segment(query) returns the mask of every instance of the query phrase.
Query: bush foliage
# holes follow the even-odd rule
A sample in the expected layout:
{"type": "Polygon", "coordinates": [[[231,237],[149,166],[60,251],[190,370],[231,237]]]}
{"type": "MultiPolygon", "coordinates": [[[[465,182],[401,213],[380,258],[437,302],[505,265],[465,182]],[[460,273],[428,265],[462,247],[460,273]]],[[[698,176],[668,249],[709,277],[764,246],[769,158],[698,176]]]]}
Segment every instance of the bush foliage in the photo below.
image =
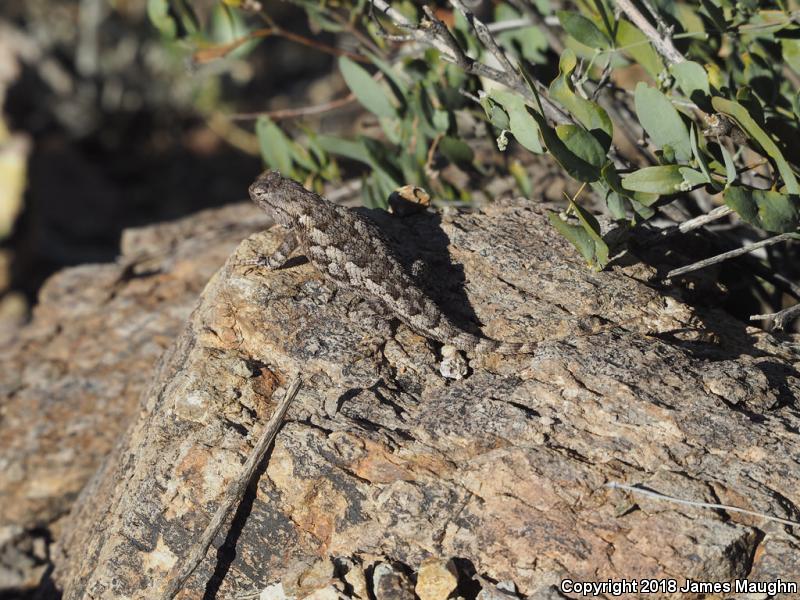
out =
{"type": "MultiPolygon", "coordinates": [[[[338,158],[365,164],[363,192],[368,205],[383,206],[391,192],[408,183],[425,187],[442,199],[469,200],[469,192],[438,178],[431,168],[432,156],[470,172],[485,173],[486,153],[477,153],[461,130],[464,113],[483,121],[496,153],[518,150],[549,155],[569,176],[601,198],[610,216],[626,227],[650,220],[660,206],[690,194],[706,209],[721,201],[752,226],[767,233],[796,233],[800,220],[798,172],[800,161],[800,11],[795,1],[719,0],[641,0],[634,2],[615,0],[505,0],[467,5],[460,0],[428,7],[405,1],[386,4],[379,0],[293,0],[305,10],[312,30],[329,33],[332,40],[350,39],[351,53],[338,52],[338,69],[353,94],[380,124],[380,134],[346,139],[305,130],[301,144],[265,115],[255,125],[264,159],[269,166],[313,185],[339,177],[338,158]]],[[[234,40],[215,41],[211,19],[205,26],[194,13],[189,0],[149,0],[150,19],[165,37],[187,39],[200,49],[217,48],[219,57],[262,35],[270,6],[244,0],[222,0],[216,10],[240,32],[234,40]]],[[[553,212],[551,222],[597,270],[605,267],[616,251],[601,234],[597,220],[570,197],[569,217],[553,212]]],[[[530,183],[517,162],[506,162],[522,193],[531,194],[530,183]]]]}

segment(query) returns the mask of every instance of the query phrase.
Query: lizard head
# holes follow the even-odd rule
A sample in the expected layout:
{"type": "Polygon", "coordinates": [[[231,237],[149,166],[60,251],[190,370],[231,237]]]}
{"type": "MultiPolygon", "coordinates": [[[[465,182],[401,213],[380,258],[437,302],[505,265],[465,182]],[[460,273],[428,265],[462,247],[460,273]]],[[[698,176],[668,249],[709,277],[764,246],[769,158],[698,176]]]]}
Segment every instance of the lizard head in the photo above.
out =
{"type": "Polygon", "coordinates": [[[251,199],[274,219],[276,223],[288,228],[294,226],[297,220],[304,212],[304,199],[309,194],[300,184],[288,178],[284,177],[277,171],[266,171],[248,188],[251,199]]]}

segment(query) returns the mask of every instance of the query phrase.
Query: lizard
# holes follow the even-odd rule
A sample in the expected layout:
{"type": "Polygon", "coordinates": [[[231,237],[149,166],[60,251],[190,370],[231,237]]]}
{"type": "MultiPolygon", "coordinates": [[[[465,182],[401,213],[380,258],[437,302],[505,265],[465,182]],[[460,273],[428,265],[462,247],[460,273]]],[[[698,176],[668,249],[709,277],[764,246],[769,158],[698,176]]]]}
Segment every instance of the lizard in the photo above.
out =
{"type": "Polygon", "coordinates": [[[328,280],[339,286],[353,290],[365,300],[377,302],[387,308],[390,313],[419,335],[466,352],[509,354],[529,354],[535,351],[536,343],[504,342],[471,333],[456,325],[420,287],[406,271],[377,225],[365,215],[329,201],[276,171],[266,171],[248,188],[251,199],[271,216],[277,224],[288,230],[280,246],[271,256],[257,258],[252,264],[270,269],[281,268],[298,246],[313,266],[328,280]]]}

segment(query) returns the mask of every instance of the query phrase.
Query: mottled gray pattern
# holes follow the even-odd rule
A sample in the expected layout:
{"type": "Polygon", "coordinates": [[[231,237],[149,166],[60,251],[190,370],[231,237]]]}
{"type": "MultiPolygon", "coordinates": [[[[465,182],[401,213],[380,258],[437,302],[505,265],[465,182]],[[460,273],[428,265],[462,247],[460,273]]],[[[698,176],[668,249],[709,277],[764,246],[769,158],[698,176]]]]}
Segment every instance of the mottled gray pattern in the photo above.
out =
{"type": "Polygon", "coordinates": [[[269,268],[278,268],[285,262],[292,250],[299,246],[310,262],[326,277],[338,285],[352,289],[365,298],[381,302],[399,319],[418,334],[465,351],[511,354],[532,352],[536,344],[502,342],[474,335],[456,326],[426,294],[406,272],[377,226],[361,214],[334,204],[274,171],[263,173],[251,186],[249,192],[254,202],[274,218],[277,223],[289,230],[286,239],[277,252],[259,263],[269,268]]]}

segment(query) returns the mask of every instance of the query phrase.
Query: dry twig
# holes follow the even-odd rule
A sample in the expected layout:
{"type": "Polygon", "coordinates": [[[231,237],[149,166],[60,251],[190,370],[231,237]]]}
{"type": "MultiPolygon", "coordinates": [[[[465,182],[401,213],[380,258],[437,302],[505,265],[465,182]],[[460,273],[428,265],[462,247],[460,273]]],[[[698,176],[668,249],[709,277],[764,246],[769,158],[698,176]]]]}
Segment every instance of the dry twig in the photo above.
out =
{"type": "MultiPolygon", "coordinates": [[[[442,54],[442,60],[464,66],[463,50],[454,48],[450,39],[439,37],[436,26],[416,27],[383,0],[372,0],[373,5],[387,16],[392,19],[395,27],[410,32],[403,36],[395,36],[385,35],[386,38],[395,41],[413,41],[421,45],[433,47],[439,50],[442,54]]],[[[486,78],[501,84],[518,93],[530,102],[536,102],[536,96],[516,71],[510,73],[487,65],[479,61],[466,57],[469,64],[463,67],[466,73],[486,78]]],[[[549,99],[547,88],[538,81],[534,81],[546,117],[559,124],[566,123],[575,124],[574,119],[560,107],[549,99]]],[[[489,28],[484,25],[486,29],[482,34],[491,37],[489,28]]]]}
{"type": "Polygon", "coordinates": [[[671,502],[683,505],[704,508],[723,510],[730,512],[735,512],[752,516],[794,527],[800,526],[800,522],[776,517],[753,511],[729,505],[686,500],[670,496],[653,491],[615,482],[609,482],[604,486],[613,489],[619,489],[658,500],[671,502]]]}
{"type": "Polygon", "coordinates": [[[281,120],[291,119],[321,114],[335,110],[352,102],[356,99],[355,94],[351,93],[342,98],[332,100],[324,103],[294,108],[280,109],[269,111],[242,113],[236,113],[226,116],[231,120],[253,120],[263,116],[270,118],[274,121],[281,120]]]}
{"type": "Polygon", "coordinates": [[[507,76],[517,85],[524,86],[525,82],[519,74],[518,67],[512,63],[498,43],[496,41],[484,23],[473,14],[464,4],[461,0],[450,0],[450,3],[458,10],[459,10],[475,32],[479,40],[489,51],[503,68],[507,76]]]}
{"type": "Polygon", "coordinates": [[[768,320],[772,321],[773,329],[779,331],[785,329],[787,325],[800,316],[800,303],[774,313],[759,314],[750,316],[750,321],[763,320],[768,320]]]}
{"type": "Polygon", "coordinates": [[[222,502],[201,536],[194,545],[182,565],[178,563],[168,576],[168,582],[161,600],[172,600],[180,590],[185,582],[204,558],[209,547],[221,528],[228,514],[240,502],[255,473],[281,426],[287,409],[299,390],[302,381],[298,378],[294,379],[281,402],[277,405],[270,419],[244,465],[240,475],[227,490],[222,502]]]}
{"type": "Polygon", "coordinates": [[[726,206],[720,206],[715,208],[703,215],[687,220],[673,228],[663,230],[659,233],[664,237],[669,237],[678,234],[683,234],[703,226],[709,223],[722,218],[732,213],[734,211],[726,206]]]}
{"type": "Polygon", "coordinates": [[[786,233],[771,237],[749,245],[717,255],[671,271],[666,274],[667,279],[691,272],[734,258],[747,254],[761,248],[781,242],[791,240],[800,240],[800,234],[792,233],[786,233]]]}

